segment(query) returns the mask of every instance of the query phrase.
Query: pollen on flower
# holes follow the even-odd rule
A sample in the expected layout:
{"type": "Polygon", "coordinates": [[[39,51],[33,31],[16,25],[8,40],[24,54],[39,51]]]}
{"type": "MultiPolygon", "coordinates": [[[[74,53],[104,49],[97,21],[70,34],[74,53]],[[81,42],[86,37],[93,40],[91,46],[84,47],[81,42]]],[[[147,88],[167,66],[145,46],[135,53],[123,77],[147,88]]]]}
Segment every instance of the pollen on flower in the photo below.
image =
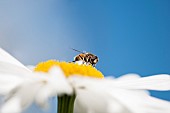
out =
{"type": "Polygon", "coordinates": [[[35,68],[34,70],[37,71],[48,72],[51,67],[54,66],[59,66],[63,71],[66,77],[68,77],[72,75],[79,75],[92,77],[97,78],[104,78],[103,74],[95,68],[93,66],[89,65],[80,65],[73,63],[64,62],[60,62],[55,60],[47,60],[49,61],[39,63],[35,68]]]}

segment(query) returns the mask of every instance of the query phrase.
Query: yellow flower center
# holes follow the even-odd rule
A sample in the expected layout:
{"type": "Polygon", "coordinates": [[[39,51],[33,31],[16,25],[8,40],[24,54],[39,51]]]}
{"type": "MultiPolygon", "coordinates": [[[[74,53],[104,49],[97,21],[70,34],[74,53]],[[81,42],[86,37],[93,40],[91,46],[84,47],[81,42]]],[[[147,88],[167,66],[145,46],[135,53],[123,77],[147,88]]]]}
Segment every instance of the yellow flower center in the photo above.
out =
{"type": "Polygon", "coordinates": [[[35,68],[34,70],[37,71],[48,72],[51,67],[54,66],[59,66],[63,71],[66,77],[68,77],[72,75],[76,75],[87,76],[97,78],[104,78],[103,74],[95,68],[93,66],[89,65],[80,65],[73,63],[64,62],[60,62],[55,60],[47,60],[49,61],[39,63],[35,68]]]}

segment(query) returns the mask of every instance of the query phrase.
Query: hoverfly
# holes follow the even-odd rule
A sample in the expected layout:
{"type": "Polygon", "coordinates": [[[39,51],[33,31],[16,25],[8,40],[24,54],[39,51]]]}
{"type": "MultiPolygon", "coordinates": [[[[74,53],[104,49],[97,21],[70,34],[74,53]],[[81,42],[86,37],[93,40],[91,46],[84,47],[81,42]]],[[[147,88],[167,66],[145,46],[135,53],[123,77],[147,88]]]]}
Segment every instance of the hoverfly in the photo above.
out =
{"type": "Polygon", "coordinates": [[[72,62],[77,62],[81,61],[82,63],[83,64],[88,65],[92,65],[94,68],[96,64],[99,60],[99,58],[95,55],[91,53],[86,52],[82,52],[78,50],[71,48],[71,49],[80,53],[81,54],[79,54],[74,57],[74,61],[72,62]]]}

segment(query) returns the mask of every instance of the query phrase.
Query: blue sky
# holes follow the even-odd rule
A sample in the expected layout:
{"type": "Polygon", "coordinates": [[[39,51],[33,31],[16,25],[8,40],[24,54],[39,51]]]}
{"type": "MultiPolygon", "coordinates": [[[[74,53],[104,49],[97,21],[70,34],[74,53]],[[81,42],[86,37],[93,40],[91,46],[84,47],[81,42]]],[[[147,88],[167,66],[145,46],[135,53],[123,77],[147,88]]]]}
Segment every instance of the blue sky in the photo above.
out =
{"type": "MultiPolygon", "coordinates": [[[[67,61],[72,61],[74,57],[77,53],[69,49],[70,47],[91,52],[97,55],[100,60],[96,67],[106,75],[111,75],[117,77],[124,74],[131,73],[136,73],[145,76],[164,73],[166,74],[170,74],[170,15],[170,0],[137,0],[139,1],[131,0],[90,0],[48,0],[50,1],[43,0],[17,1],[7,0],[5,1],[0,1],[0,12],[1,16],[0,21],[0,46],[7,50],[26,65],[32,64],[34,65],[41,61],[44,61],[50,59],[55,59],[67,61]]],[[[170,92],[158,92],[152,91],[152,95],[165,99],[170,101],[170,92]]]]}

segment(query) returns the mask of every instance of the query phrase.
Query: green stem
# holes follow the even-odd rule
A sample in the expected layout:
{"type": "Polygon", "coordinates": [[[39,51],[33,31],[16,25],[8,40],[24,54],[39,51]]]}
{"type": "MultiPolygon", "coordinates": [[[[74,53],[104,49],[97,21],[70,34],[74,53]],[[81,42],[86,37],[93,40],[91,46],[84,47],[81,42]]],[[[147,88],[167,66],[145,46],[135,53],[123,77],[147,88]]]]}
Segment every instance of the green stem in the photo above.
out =
{"type": "Polygon", "coordinates": [[[57,109],[58,112],[56,113],[73,113],[74,109],[74,105],[75,95],[70,96],[66,95],[62,95],[64,96],[59,96],[58,99],[58,109],[57,107],[58,111],[57,109]]]}

